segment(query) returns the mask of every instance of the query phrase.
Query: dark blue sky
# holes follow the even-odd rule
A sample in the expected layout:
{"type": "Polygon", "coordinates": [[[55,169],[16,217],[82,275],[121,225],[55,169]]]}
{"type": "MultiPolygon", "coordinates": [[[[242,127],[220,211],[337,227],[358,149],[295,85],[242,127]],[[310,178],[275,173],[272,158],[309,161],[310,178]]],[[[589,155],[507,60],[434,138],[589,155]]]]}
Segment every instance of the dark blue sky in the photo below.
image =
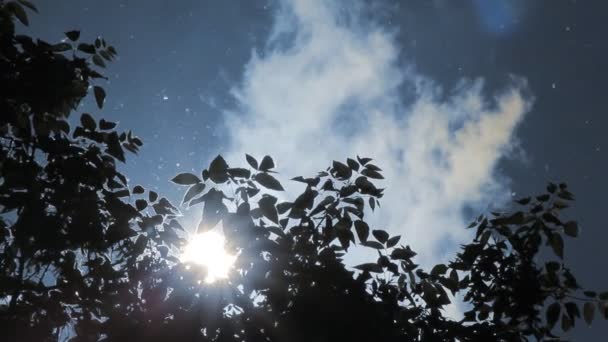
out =
{"type": "MultiPolygon", "coordinates": [[[[376,27],[391,33],[391,43],[397,51],[396,67],[423,75],[444,90],[439,97],[448,98],[459,89],[463,79],[483,78],[486,84],[481,93],[491,101],[493,94],[508,87],[512,76],[523,78],[528,83],[523,92],[532,107],[513,131],[510,152],[501,153],[492,176],[504,189],[523,195],[542,191],[547,181],[567,182],[578,199],[569,214],[582,225],[582,236],[576,241],[567,241],[566,260],[576,270],[582,285],[608,290],[607,260],[608,226],[605,219],[608,164],[608,136],[604,131],[608,126],[605,82],[608,78],[608,44],[605,38],[608,4],[604,1],[501,1],[458,1],[436,0],[428,1],[368,2],[359,14],[372,21],[376,27]]],[[[65,30],[80,29],[85,39],[101,35],[117,48],[120,58],[109,65],[106,75],[110,77],[106,107],[101,114],[90,102],[82,109],[115,121],[143,138],[145,145],[139,157],[131,157],[126,167],[132,181],[155,187],[177,200],[180,191],[166,181],[179,171],[201,169],[215,154],[227,152],[234,136],[232,122],[226,119],[226,111],[239,111],[245,104],[232,95],[230,90],[246,88],[245,83],[256,78],[246,73],[253,70],[252,53],[256,50],[263,60],[269,49],[269,35],[276,29],[278,1],[178,1],[162,0],[128,1],[56,0],[36,2],[41,14],[31,18],[31,31],[50,41],[60,41],[65,30]]],[[[599,340],[608,333],[608,322],[597,320],[591,329],[579,325],[571,335],[576,340],[587,341],[599,340]]],[[[416,96],[406,82],[396,89],[400,102],[414,101],[416,96]]],[[[285,108],[285,120],[290,120],[290,108],[285,108]]],[[[365,30],[367,26],[363,24],[357,29],[365,30]]]]}

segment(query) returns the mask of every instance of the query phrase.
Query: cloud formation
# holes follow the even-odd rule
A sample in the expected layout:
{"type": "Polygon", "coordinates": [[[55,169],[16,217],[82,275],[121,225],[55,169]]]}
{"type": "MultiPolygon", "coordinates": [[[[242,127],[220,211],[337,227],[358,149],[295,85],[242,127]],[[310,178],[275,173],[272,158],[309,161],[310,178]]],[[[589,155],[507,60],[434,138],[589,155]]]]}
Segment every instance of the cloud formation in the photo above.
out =
{"type": "Polygon", "coordinates": [[[386,191],[379,210],[369,218],[376,226],[403,236],[402,241],[419,252],[421,264],[430,264],[451,255],[468,234],[464,229],[470,218],[463,215],[464,208],[490,202],[504,201],[507,189],[495,172],[496,162],[509,151],[515,129],[531,105],[522,94],[525,87],[524,81],[513,79],[512,85],[492,98],[484,98],[482,80],[465,81],[447,96],[432,81],[404,66],[399,59],[400,49],[394,34],[386,28],[362,17],[362,6],[339,7],[337,2],[318,0],[282,1],[276,14],[274,27],[265,49],[254,52],[244,71],[242,82],[234,87],[233,93],[239,104],[237,110],[225,114],[230,144],[228,159],[233,162],[242,162],[244,152],[259,156],[270,154],[275,158],[280,172],[287,176],[312,175],[328,166],[333,159],[341,160],[356,155],[373,157],[384,170],[386,191]],[[407,104],[403,95],[404,89],[412,89],[413,97],[409,93],[407,104]]]}

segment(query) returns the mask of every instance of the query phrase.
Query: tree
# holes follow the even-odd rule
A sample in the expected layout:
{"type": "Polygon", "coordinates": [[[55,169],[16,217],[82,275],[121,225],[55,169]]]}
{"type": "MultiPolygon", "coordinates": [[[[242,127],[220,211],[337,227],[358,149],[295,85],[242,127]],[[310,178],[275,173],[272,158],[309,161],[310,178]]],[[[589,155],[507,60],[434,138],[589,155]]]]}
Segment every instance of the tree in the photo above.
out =
{"type": "Polygon", "coordinates": [[[116,132],[116,124],[84,114],[73,130],[66,119],[92,87],[97,104],[102,109],[106,93],[96,82],[104,78],[92,65],[102,68],[117,52],[100,37],[91,44],[79,42],[79,31],[66,32],[67,41],[55,45],[14,33],[14,20],[27,24],[26,8],[36,10],[28,1],[0,1],[0,209],[0,328],[8,340],[121,340],[281,341],[476,341],[542,339],[553,338],[557,321],[566,332],[581,318],[589,323],[597,313],[608,319],[608,294],[582,290],[564,261],[564,237],[577,237],[577,223],[562,219],[562,212],[573,198],[565,184],[548,184],[546,194],[518,200],[521,211],[482,215],[468,227],[476,229],[475,238],[449,262],[423,271],[415,262],[416,253],[399,237],[369,226],[364,217],[375,211],[384,192],[373,183],[382,178],[381,169],[369,158],[349,158],[344,162],[334,161],[329,168],[309,178],[295,177],[292,181],[304,183],[304,191],[291,201],[279,201],[276,193],[284,190],[274,171],[274,159],[246,156],[248,167],[232,167],[219,155],[199,174],[181,173],[172,182],[188,187],[182,202],[189,207],[203,205],[200,232],[221,224],[231,253],[239,255],[228,279],[213,285],[202,284],[206,271],[179,261],[178,256],[186,241],[176,205],[139,185],[130,188],[115,162],[125,162],[125,150],[136,153],[142,142],[130,132],[116,132]],[[355,243],[377,251],[379,258],[350,269],[342,261],[355,243]],[[450,301],[448,293],[462,295],[468,306],[463,319],[457,322],[445,316],[442,310],[450,301]],[[544,248],[549,248],[556,258],[545,257],[544,248]]]}
{"type": "MultiPolygon", "coordinates": [[[[74,328],[79,336],[84,336],[99,323],[95,318],[108,313],[110,308],[131,305],[139,300],[124,283],[134,279],[147,267],[148,259],[141,253],[155,251],[147,247],[145,231],[159,227],[170,215],[173,208],[167,200],[149,191],[149,202],[160,215],[141,214],[142,201],[131,204],[124,200],[131,193],[127,187],[127,178],[116,169],[116,161],[125,161],[125,150],[136,153],[142,142],[130,132],[117,132],[115,123],[102,120],[98,121],[88,114],[82,114],[79,126],[72,130],[67,118],[78,105],[91,86],[98,106],[103,107],[106,92],[97,82],[105,78],[91,66],[102,67],[115,56],[116,50],[99,37],[91,44],[79,42],[79,31],[66,32],[67,42],[52,44],[15,33],[15,20],[28,24],[26,8],[35,11],[35,7],[27,1],[0,2],[0,155],[0,327],[4,339],[36,341],[56,339],[62,334],[59,328],[68,325],[74,328]]],[[[165,235],[177,226],[169,225],[164,229],[165,235]]],[[[144,189],[136,186],[132,193],[142,193],[144,189]]],[[[179,239],[171,237],[167,240],[177,244],[179,239]]]]}

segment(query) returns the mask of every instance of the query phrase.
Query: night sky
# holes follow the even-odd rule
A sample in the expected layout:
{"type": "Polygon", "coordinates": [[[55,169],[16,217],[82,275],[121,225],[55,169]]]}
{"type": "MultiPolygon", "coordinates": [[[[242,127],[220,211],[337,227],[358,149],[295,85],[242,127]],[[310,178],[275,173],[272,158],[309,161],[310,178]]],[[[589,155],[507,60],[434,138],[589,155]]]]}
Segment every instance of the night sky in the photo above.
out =
{"type": "MultiPolygon", "coordinates": [[[[324,2],[320,1],[153,0],[137,1],[56,0],[35,2],[41,13],[32,17],[29,32],[54,43],[64,39],[63,31],[80,29],[85,40],[101,35],[117,49],[120,57],[106,69],[108,97],[103,111],[98,111],[90,98],[81,109],[120,123],[120,127],[131,129],[146,143],[139,155],[130,157],[124,168],[132,182],[154,187],[178,203],[182,190],[167,181],[176,173],[193,170],[199,173],[217,153],[225,154],[232,163],[244,165],[243,152],[275,155],[280,171],[290,177],[323,169],[334,158],[344,159],[360,152],[376,159],[387,171],[388,198],[415,208],[405,220],[394,214],[400,207],[386,204],[377,215],[379,223],[411,240],[415,250],[433,250],[426,259],[431,261],[438,250],[449,255],[467,235],[462,226],[479,212],[508,203],[509,197],[543,192],[547,181],[567,182],[578,199],[567,214],[578,221],[583,229],[579,239],[566,241],[566,259],[585,287],[607,290],[608,230],[605,218],[608,165],[608,124],[605,83],[608,79],[607,2],[599,0],[529,1],[525,0],[324,2]]],[[[569,336],[578,341],[600,341],[608,332],[608,322],[597,319],[590,329],[580,323],[569,336]]]]}

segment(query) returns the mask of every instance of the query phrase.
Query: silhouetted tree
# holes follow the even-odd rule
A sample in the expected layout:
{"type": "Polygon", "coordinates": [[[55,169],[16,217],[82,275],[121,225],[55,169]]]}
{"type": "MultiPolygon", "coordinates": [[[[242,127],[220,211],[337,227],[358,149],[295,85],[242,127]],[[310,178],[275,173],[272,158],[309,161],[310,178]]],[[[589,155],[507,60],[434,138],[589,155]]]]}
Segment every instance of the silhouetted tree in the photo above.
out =
{"type": "Polygon", "coordinates": [[[578,224],[563,219],[561,213],[574,198],[565,185],[548,184],[547,193],[517,201],[522,211],[481,216],[468,227],[476,229],[475,237],[447,264],[436,265],[427,272],[414,263],[416,253],[399,237],[369,226],[364,217],[376,209],[384,192],[373,183],[383,175],[370,158],[348,158],[345,163],[334,161],[328,169],[309,178],[297,177],[292,180],[305,184],[305,190],[291,201],[278,200],[276,194],[284,189],[274,175],[274,161],[267,155],[259,161],[247,154],[247,168],[232,168],[219,155],[198,175],[182,172],[171,181],[188,187],[182,203],[189,206],[203,205],[199,233],[221,224],[229,252],[238,256],[228,278],[214,284],[201,283],[206,270],[183,263],[176,257],[186,242],[175,205],[140,186],[128,187],[127,178],[117,170],[116,161],[125,161],[125,150],[135,153],[143,143],[130,132],[116,132],[116,124],[82,113],[79,124],[72,130],[67,118],[92,88],[97,105],[102,108],[106,94],[97,82],[104,77],[91,66],[103,67],[117,52],[100,37],[91,44],[79,42],[79,31],[66,32],[66,41],[55,45],[14,33],[15,20],[27,24],[26,8],[36,10],[29,1],[0,1],[0,329],[3,339],[25,341],[68,339],[79,341],[169,340],[234,341],[508,341],[552,338],[556,322],[567,332],[581,317],[590,324],[596,312],[608,318],[608,293],[584,292],[564,262],[564,236],[577,237],[578,224]],[[378,258],[352,268],[346,267],[342,261],[354,243],[377,251],[378,258]],[[462,296],[467,304],[462,321],[446,317],[442,309],[450,303],[449,294],[462,296]],[[555,258],[545,257],[544,248],[552,250],[555,258]]]}

